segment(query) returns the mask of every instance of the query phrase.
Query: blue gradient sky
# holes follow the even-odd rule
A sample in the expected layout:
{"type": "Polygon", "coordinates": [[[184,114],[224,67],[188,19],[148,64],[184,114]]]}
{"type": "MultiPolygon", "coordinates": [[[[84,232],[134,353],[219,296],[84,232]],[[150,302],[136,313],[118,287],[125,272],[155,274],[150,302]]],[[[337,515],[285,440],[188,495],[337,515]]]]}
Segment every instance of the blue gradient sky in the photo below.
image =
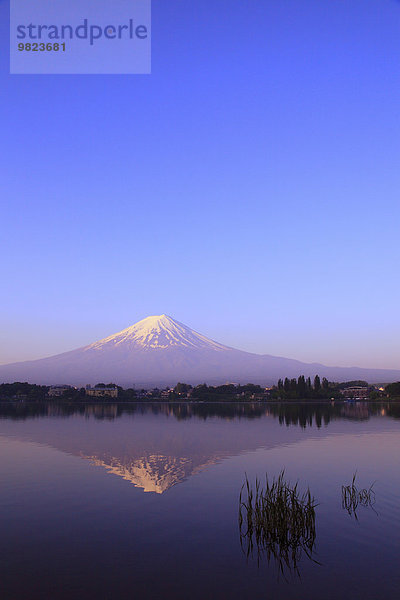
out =
{"type": "Polygon", "coordinates": [[[334,364],[400,368],[399,264],[400,192],[400,4],[394,0],[168,0],[153,0],[153,75],[145,76],[8,76],[8,6],[0,0],[1,230],[0,363],[45,356],[83,345],[119,330],[148,315],[166,313],[221,342],[248,350],[334,364]]]}

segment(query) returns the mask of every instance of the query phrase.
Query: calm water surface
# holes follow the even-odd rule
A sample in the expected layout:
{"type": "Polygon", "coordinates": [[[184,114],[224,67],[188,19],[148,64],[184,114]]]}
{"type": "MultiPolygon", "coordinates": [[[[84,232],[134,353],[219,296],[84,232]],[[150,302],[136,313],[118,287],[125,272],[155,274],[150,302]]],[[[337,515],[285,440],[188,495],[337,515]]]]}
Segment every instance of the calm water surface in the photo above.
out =
{"type": "Polygon", "coordinates": [[[400,587],[400,404],[335,404],[327,406],[298,403],[275,405],[84,405],[0,405],[0,596],[2,600],[85,599],[268,599],[398,599],[400,587]],[[277,475],[284,467],[287,478],[304,488],[309,486],[319,505],[316,510],[316,551],[311,560],[303,552],[296,572],[286,567],[283,574],[274,558],[245,556],[241,547],[238,523],[238,495],[246,473],[251,478],[277,475]],[[368,487],[375,481],[375,506],[358,508],[357,519],[342,508],[341,485],[349,483],[356,469],[360,487],[368,487]]]}

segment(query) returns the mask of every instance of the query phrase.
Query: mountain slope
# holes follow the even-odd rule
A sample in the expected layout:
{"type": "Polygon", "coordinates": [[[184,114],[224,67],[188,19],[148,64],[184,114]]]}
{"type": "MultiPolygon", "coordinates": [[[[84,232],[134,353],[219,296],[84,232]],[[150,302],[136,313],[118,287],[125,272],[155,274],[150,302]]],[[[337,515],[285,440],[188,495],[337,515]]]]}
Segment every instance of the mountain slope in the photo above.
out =
{"type": "Polygon", "coordinates": [[[309,364],[294,360],[267,355],[260,355],[233,349],[213,341],[166,315],[149,317],[122,331],[82,348],[44,359],[0,366],[0,382],[25,381],[44,384],[68,383],[76,385],[94,384],[100,381],[112,381],[124,386],[148,387],[173,385],[180,381],[196,384],[201,383],[218,384],[227,382],[270,384],[276,382],[279,377],[313,376],[317,373],[335,381],[363,379],[373,382],[387,382],[400,380],[400,370],[329,367],[317,363],[309,364]]]}

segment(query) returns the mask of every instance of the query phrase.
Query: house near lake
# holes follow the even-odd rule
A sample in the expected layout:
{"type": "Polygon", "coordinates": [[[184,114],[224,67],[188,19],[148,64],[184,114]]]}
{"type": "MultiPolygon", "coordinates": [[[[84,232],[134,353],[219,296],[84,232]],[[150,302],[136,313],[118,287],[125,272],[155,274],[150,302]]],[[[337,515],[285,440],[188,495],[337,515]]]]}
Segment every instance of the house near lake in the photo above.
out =
{"type": "Polygon", "coordinates": [[[89,385],[87,385],[85,391],[86,395],[90,397],[101,398],[109,397],[114,398],[118,398],[118,390],[117,386],[96,386],[92,387],[89,385]]]}

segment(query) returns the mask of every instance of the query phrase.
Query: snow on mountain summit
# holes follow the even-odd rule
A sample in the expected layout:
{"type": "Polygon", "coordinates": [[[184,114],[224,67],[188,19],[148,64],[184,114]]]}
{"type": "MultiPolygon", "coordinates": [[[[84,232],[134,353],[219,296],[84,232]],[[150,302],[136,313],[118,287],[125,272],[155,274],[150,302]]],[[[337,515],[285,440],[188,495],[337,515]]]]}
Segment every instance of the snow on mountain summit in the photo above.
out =
{"type": "Polygon", "coordinates": [[[210,385],[222,384],[228,381],[240,383],[257,383],[268,386],[285,377],[293,378],[301,375],[313,377],[317,374],[332,381],[366,380],[372,382],[391,382],[400,380],[400,370],[367,369],[342,367],[328,367],[318,363],[309,364],[290,359],[268,355],[259,355],[230,348],[209,339],[170,317],[164,314],[146,318],[126,329],[87,346],[46,358],[0,366],[0,382],[26,381],[44,385],[67,383],[81,387],[89,383],[93,385],[100,381],[112,381],[124,387],[144,388],[174,386],[179,381],[196,385],[204,382],[210,385]]]}
{"type": "Polygon", "coordinates": [[[217,351],[220,350],[227,350],[227,347],[217,343],[198,333],[167,315],[150,316],[119,332],[96,342],[85,348],[85,350],[105,350],[114,347],[132,347],[144,349],[165,349],[178,346],[187,348],[208,349],[217,351]]]}

